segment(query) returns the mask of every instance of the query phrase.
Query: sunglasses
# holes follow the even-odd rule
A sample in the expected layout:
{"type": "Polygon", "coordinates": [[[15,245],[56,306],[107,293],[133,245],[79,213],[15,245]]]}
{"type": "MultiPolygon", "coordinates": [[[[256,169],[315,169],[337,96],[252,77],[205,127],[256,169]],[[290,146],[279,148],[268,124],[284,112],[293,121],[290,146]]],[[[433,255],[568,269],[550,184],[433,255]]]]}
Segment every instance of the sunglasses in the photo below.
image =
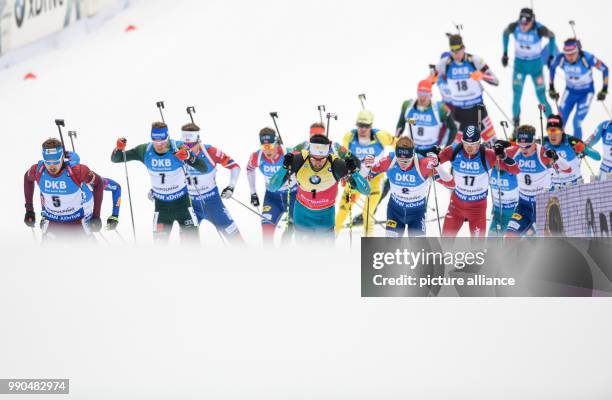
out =
{"type": "Polygon", "coordinates": [[[563,132],[562,129],[558,128],[547,128],[547,132],[550,134],[561,134],[563,132]]]}
{"type": "Polygon", "coordinates": [[[311,154],[310,158],[315,161],[320,162],[326,159],[327,157],[312,156],[311,154]]]}
{"type": "Polygon", "coordinates": [[[60,159],[56,160],[46,160],[44,161],[45,165],[49,165],[53,166],[58,165],[63,161],[60,159]]]}
{"type": "Polygon", "coordinates": [[[526,149],[530,148],[533,144],[534,143],[517,143],[517,146],[522,149],[526,149]]]}
{"type": "Polygon", "coordinates": [[[461,47],[455,48],[451,48],[451,52],[454,53],[454,54],[459,52],[465,48],[462,45],[461,47]]]}
{"type": "Polygon", "coordinates": [[[368,124],[364,124],[358,123],[357,126],[359,128],[366,129],[371,127],[372,126],[368,124]]]}

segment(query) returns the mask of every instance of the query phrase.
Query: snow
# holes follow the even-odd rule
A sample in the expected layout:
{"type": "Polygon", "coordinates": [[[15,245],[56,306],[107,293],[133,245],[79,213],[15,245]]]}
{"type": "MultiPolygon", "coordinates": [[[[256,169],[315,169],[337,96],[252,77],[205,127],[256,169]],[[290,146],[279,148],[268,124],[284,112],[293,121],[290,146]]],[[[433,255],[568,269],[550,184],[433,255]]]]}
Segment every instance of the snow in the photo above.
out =
{"type": "MultiPolygon", "coordinates": [[[[31,247],[32,235],[23,224],[22,173],[40,158],[40,142],[57,134],[54,118],[65,118],[68,129],[79,131],[76,146],[82,161],[103,176],[125,183],[123,165],[109,162],[116,137],[127,136],[129,146],[148,141],[151,122],[159,119],[154,102],[165,100],[165,116],[175,137],[188,118],[185,107],[196,106],[195,120],[203,129],[203,140],[225,150],[244,167],[234,196],[248,204],[250,195],[245,173],[247,158],[258,146],[257,131],[273,123],[267,113],[277,110],[282,137],[288,144],[304,141],[310,124],[318,119],[317,105],[324,104],[340,118],[332,122],[331,137],[338,141],[352,126],[360,105],[357,94],[367,93],[367,107],[376,114],[376,126],[393,132],[403,100],[414,96],[417,83],[447,47],[445,32],[453,31],[452,21],[463,24],[467,50],[483,57],[501,80],[499,88],[486,87],[509,115],[511,111],[511,70],[501,68],[502,29],[517,16],[524,2],[454,1],[423,2],[371,1],[235,1],[140,0],[95,31],[65,45],[40,54],[0,72],[0,125],[6,141],[15,145],[5,151],[5,173],[0,204],[5,215],[0,238],[7,262],[0,280],[0,312],[11,327],[0,333],[1,376],[65,376],[75,379],[75,398],[258,398],[397,398],[411,392],[418,398],[492,398],[562,398],[597,398],[611,389],[604,362],[612,353],[598,345],[610,336],[609,304],[599,300],[586,304],[570,300],[422,300],[363,299],[359,298],[358,251],[349,252],[347,232],[337,242],[338,252],[325,251],[307,258],[288,252],[232,251],[212,246],[220,241],[210,225],[202,228],[204,246],[201,252],[149,248],[153,204],[146,199],[150,180],[143,164],[128,164],[137,230],[143,247],[135,250],[102,246],[96,250],[31,247]],[[85,394],[105,377],[111,382],[85,394]],[[35,72],[37,80],[22,80],[26,72],[35,72]],[[129,23],[138,29],[124,33],[129,23]]],[[[572,34],[567,21],[573,18],[585,48],[612,64],[607,27],[612,4],[604,2],[536,1],[536,15],[562,40],[572,34]]],[[[227,205],[252,249],[261,244],[258,218],[231,201],[227,205]]],[[[537,105],[531,83],[526,84],[523,100],[523,120],[539,127],[537,105]]],[[[602,106],[594,101],[584,126],[587,135],[606,117],[602,106]]],[[[132,238],[125,184],[120,229],[123,238],[132,238]]],[[[485,98],[490,115],[498,128],[502,114],[485,98]]],[[[440,208],[445,212],[449,192],[438,186],[440,208]]],[[[221,169],[217,177],[221,188],[228,182],[229,173],[221,169]]],[[[109,199],[103,204],[103,220],[110,214],[109,199]]],[[[596,89],[601,87],[600,73],[595,71],[596,89]]],[[[258,175],[259,193],[263,197],[263,179],[258,175]]],[[[429,232],[437,234],[437,224],[429,223],[429,232]]],[[[105,234],[110,241],[119,245],[117,236],[105,234]]],[[[376,216],[384,220],[384,206],[376,216]]],[[[560,73],[557,88],[564,88],[560,73]]]]}

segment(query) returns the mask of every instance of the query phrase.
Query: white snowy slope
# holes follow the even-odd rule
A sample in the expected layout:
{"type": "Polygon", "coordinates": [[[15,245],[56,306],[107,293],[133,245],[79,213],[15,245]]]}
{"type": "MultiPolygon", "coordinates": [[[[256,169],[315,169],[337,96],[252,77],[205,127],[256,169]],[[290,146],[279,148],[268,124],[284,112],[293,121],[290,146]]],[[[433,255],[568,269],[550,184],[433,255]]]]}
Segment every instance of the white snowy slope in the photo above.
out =
{"type": "MultiPolygon", "coordinates": [[[[498,88],[486,87],[509,115],[511,111],[511,70],[501,68],[502,30],[527,2],[457,1],[418,2],[380,1],[234,1],[140,0],[89,35],[0,71],[0,130],[6,143],[0,207],[4,214],[0,232],[3,265],[0,269],[0,377],[71,377],[74,399],[146,398],[277,399],[303,398],[358,399],[432,398],[483,399],[605,399],[612,391],[609,369],[610,301],[559,299],[360,299],[358,246],[349,252],[346,232],[337,242],[339,250],[304,253],[256,251],[261,241],[259,219],[235,203],[226,203],[252,250],[238,251],[215,247],[219,240],[211,226],[203,225],[203,251],[99,246],[95,249],[39,248],[32,245],[32,234],[23,224],[23,173],[40,158],[40,142],[58,132],[52,120],[64,117],[68,128],[79,131],[76,146],[84,164],[124,185],[120,230],[124,238],[132,238],[123,165],[109,162],[116,137],[127,136],[129,147],[149,140],[150,122],[160,119],[154,102],[165,100],[165,117],[175,138],[187,118],[184,107],[194,105],[204,141],[222,148],[244,168],[234,196],[247,204],[250,195],[244,169],[249,155],[259,147],[257,131],[272,123],[268,113],[277,110],[282,137],[288,145],[307,139],[308,125],[318,119],[318,103],[340,116],[330,130],[337,141],[354,125],[359,93],[367,93],[367,107],[375,113],[377,127],[393,131],[403,100],[414,96],[417,83],[448,46],[445,33],[461,22],[467,50],[483,57],[502,81],[498,88]],[[39,79],[23,81],[26,72],[34,72],[39,79]],[[138,30],[124,33],[130,23],[138,30]]],[[[562,39],[572,35],[567,20],[574,19],[584,47],[612,65],[608,23],[612,5],[608,2],[535,1],[536,16],[562,39]]],[[[150,243],[153,206],[146,198],[150,178],[141,163],[128,164],[137,229],[141,243],[150,243]]],[[[539,127],[535,95],[529,82],[523,98],[523,120],[539,127]]],[[[594,101],[584,129],[588,135],[605,116],[602,106],[594,101]]],[[[489,99],[484,100],[497,127],[502,116],[489,99]]],[[[448,192],[438,185],[441,211],[447,210],[448,192]]],[[[217,180],[223,188],[230,175],[221,168],[217,180]]],[[[105,200],[102,218],[110,214],[110,201],[105,200]]],[[[601,86],[600,72],[595,72],[596,88],[601,86]]],[[[437,224],[429,223],[429,232],[437,233],[437,224]]],[[[119,239],[106,233],[115,244],[119,239]]]]}

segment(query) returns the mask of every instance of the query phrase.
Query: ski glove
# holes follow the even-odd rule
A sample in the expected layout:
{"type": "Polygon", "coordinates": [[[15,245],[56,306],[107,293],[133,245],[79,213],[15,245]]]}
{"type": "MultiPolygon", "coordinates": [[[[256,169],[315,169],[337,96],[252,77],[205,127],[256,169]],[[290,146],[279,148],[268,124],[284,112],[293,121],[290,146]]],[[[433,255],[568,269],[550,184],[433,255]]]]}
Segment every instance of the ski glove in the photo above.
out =
{"type": "Polygon", "coordinates": [[[221,197],[224,199],[229,199],[232,197],[234,189],[232,186],[228,186],[222,190],[221,197]]]}
{"type": "Polygon", "coordinates": [[[290,169],[293,163],[294,158],[294,154],[290,153],[284,155],[283,163],[283,167],[288,170],[289,169],[290,169]]]}
{"type": "Polygon", "coordinates": [[[552,160],[556,162],[559,158],[559,157],[556,151],[552,149],[549,149],[545,151],[545,156],[552,159],[552,160]]]}
{"type": "Polygon", "coordinates": [[[107,222],[107,229],[110,230],[115,230],[119,222],[119,220],[118,216],[112,215],[108,217],[107,222]]]}
{"type": "Polygon", "coordinates": [[[36,219],[34,211],[26,211],[24,219],[24,223],[29,227],[30,227],[34,228],[36,219]]]}
{"type": "Polygon", "coordinates": [[[559,93],[556,91],[554,85],[551,83],[549,87],[549,94],[550,98],[554,100],[558,100],[560,97],[559,93]]]}
{"type": "Polygon", "coordinates": [[[188,148],[184,147],[180,147],[182,148],[173,154],[181,161],[185,161],[188,160],[191,156],[191,154],[188,148]]]}
{"type": "Polygon", "coordinates": [[[345,160],[346,166],[350,174],[354,173],[359,167],[359,160],[354,157],[352,155],[345,160]]]}
{"type": "Polygon", "coordinates": [[[92,232],[98,232],[101,230],[102,226],[102,222],[100,218],[101,217],[92,217],[90,221],[89,222],[89,227],[92,232]]]}
{"type": "Polygon", "coordinates": [[[597,100],[600,101],[605,101],[606,98],[608,93],[608,89],[609,88],[605,87],[599,92],[598,92],[597,96],[597,100]]]}
{"type": "Polygon", "coordinates": [[[126,147],[127,143],[127,139],[123,137],[120,138],[116,140],[116,149],[120,151],[124,151],[126,147]]]}
{"type": "Polygon", "coordinates": [[[506,53],[504,53],[502,57],[502,65],[503,67],[507,67],[509,62],[508,54],[506,53]]]}
{"type": "Polygon", "coordinates": [[[260,206],[260,202],[257,193],[253,193],[251,196],[250,202],[254,207],[258,207],[260,206]]]}

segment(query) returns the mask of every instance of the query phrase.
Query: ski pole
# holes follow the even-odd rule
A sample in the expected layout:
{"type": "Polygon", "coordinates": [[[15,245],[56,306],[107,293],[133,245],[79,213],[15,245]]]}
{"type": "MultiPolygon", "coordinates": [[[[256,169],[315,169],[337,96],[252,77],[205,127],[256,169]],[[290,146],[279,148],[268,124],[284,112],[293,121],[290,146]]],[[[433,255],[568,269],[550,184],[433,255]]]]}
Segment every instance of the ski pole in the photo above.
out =
{"type": "Polygon", "coordinates": [[[336,120],[338,119],[337,114],[331,113],[327,113],[326,117],[327,117],[326,135],[329,139],[330,121],[332,119],[336,120]]]}
{"type": "Polygon", "coordinates": [[[159,110],[162,121],[163,122],[165,123],[165,118],[164,120],[163,111],[161,111],[165,108],[164,101],[158,101],[157,100],[156,105],[159,110]]]}
{"type": "Polygon", "coordinates": [[[506,120],[512,120],[512,119],[508,117],[508,116],[497,102],[490,93],[483,85],[482,87],[483,91],[490,99],[494,104],[496,107],[502,114],[506,120]]]}
{"type": "Polygon", "coordinates": [[[540,117],[541,133],[541,141],[542,147],[544,144],[544,132],[543,117],[543,113],[545,109],[545,108],[544,104],[538,104],[539,113],[540,117]]]}
{"type": "Polygon", "coordinates": [[[229,198],[232,199],[243,207],[247,209],[251,212],[260,217],[260,218],[270,222],[275,225],[275,227],[280,229],[279,227],[274,224],[272,220],[266,217],[262,214],[256,211],[249,207],[245,204],[237,199],[233,197],[229,198]]]}
{"type": "Polygon", "coordinates": [[[186,111],[188,114],[190,118],[192,123],[195,124],[193,116],[193,112],[194,114],[196,111],[194,106],[188,106],[186,109],[186,111]]]}
{"type": "Polygon", "coordinates": [[[607,109],[605,102],[602,101],[601,103],[607,114],[610,120],[611,119],[612,121],[612,115],[611,111],[607,109]]]}
{"type": "Polygon", "coordinates": [[[436,183],[432,173],[431,177],[434,194],[434,197],[436,206],[437,224],[438,222],[439,234],[441,238],[442,236],[442,231],[440,222],[440,218],[438,200],[437,196],[436,183]]]}
{"type": "Polygon", "coordinates": [[[134,215],[133,210],[131,193],[129,177],[127,165],[127,160],[126,153],[125,149],[122,150],[123,156],[124,166],[126,178],[128,192],[128,196],[130,211],[131,218],[132,228],[134,239],[135,244],[137,244],[136,232],[135,228],[134,215]]]}
{"type": "Polygon", "coordinates": [[[350,177],[347,183],[348,187],[348,192],[346,197],[347,203],[348,208],[349,206],[349,240],[350,246],[352,249],[352,226],[353,228],[352,219],[352,186],[350,182],[350,177]]]}
{"type": "Polygon", "coordinates": [[[574,37],[575,40],[577,37],[575,29],[575,21],[573,20],[572,20],[568,21],[568,22],[571,27],[574,37]]]}
{"type": "Polygon", "coordinates": [[[503,223],[502,216],[503,218],[502,209],[502,201],[501,182],[501,178],[500,161],[501,160],[497,159],[497,177],[498,195],[498,199],[499,205],[498,203],[499,211],[499,217],[498,224],[496,224],[496,226],[498,233],[499,234],[503,236],[502,227],[503,223]]]}
{"type": "Polygon", "coordinates": [[[63,119],[55,119],[55,123],[57,127],[59,132],[60,138],[62,144],[62,148],[65,155],[66,152],[65,144],[64,142],[63,135],[61,127],[65,127],[65,123],[63,119]]]}
{"type": "Polygon", "coordinates": [[[501,127],[502,125],[502,130],[503,130],[506,141],[509,141],[507,133],[508,122],[506,120],[502,120],[500,123],[501,127]]]}
{"type": "Polygon", "coordinates": [[[291,195],[290,191],[291,185],[291,168],[290,166],[288,170],[287,183],[287,204],[286,213],[287,217],[286,226],[286,230],[287,232],[290,228],[290,214],[291,208],[290,210],[291,199],[291,195]]]}
{"type": "Polygon", "coordinates": [[[363,110],[365,110],[365,105],[364,101],[366,100],[366,94],[364,93],[360,94],[359,93],[358,97],[361,103],[362,109],[363,110]]]}
{"type": "Polygon", "coordinates": [[[74,140],[73,142],[73,137],[76,138],[77,136],[77,132],[75,131],[68,131],[68,135],[70,139],[72,148],[72,152],[76,152],[75,149],[74,140]]]}
{"type": "Polygon", "coordinates": [[[484,106],[481,102],[480,104],[477,104],[477,112],[478,124],[478,128],[481,134],[482,134],[482,112],[484,108],[484,106]]]}
{"type": "Polygon", "coordinates": [[[320,121],[322,125],[323,123],[323,112],[327,111],[325,105],[318,105],[317,108],[319,112],[320,117],[320,121]]]}
{"type": "Polygon", "coordinates": [[[278,117],[278,113],[276,112],[270,112],[269,114],[271,117],[273,121],[279,140],[278,140],[280,145],[282,146],[284,143],[281,136],[276,120],[278,117]]]}

